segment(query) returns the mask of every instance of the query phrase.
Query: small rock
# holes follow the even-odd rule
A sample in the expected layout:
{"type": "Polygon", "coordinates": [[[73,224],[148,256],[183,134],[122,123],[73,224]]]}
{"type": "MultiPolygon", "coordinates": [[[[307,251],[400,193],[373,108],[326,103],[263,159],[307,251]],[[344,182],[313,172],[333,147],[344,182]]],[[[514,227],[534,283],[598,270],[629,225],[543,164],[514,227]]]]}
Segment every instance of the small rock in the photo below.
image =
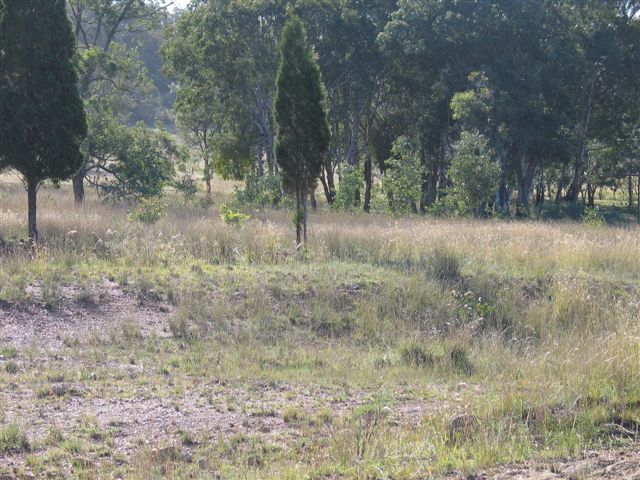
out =
{"type": "Polygon", "coordinates": [[[54,395],[59,397],[63,396],[67,394],[69,390],[69,387],[65,384],[56,384],[52,386],[52,391],[54,395]]]}
{"type": "Polygon", "coordinates": [[[156,449],[152,451],[152,456],[156,461],[161,462],[166,462],[175,461],[181,457],[180,452],[178,448],[174,446],[167,446],[156,449]]]}
{"type": "Polygon", "coordinates": [[[462,414],[453,418],[450,423],[448,429],[448,442],[455,444],[462,443],[478,431],[480,424],[476,416],[469,414],[462,414]]]}

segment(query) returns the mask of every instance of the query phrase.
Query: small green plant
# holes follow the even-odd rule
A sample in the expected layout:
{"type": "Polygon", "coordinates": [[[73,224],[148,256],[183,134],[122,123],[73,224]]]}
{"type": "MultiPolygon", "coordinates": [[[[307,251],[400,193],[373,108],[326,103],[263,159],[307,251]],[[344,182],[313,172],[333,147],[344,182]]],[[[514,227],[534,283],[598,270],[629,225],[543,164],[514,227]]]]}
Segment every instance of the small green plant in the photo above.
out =
{"type": "Polygon", "coordinates": [[[235,199],[241,205],[245,205],[258,207],[265,206],[277,206],[281,204],[285,198],[282,186],[282,181],[279,175],[266,175],[261,177],[254,175],[248,175],[246,178],[244,188],[236,188],[235,193],[235,199]]]}
{"type": "Polygon", "coordinates": [[[19,369],[18,365],[15,361],[10,361],[5,364],[5,370],[7,374],[14,374],[18,373],[19,369]]]}
{"type": "Polygon", "coordinates": [[[436,247],[427,258],[426,265],[427,274],[432,278],[445,282],[453,282],[459,279],[461,275],[460,270],[460,262],[456,254],[444,248],[436,247]]]}
{"type": "Polygon", "coordinates": [[[452,369],[457,372],[463,374],[468,375],[472,375],[475,369],[470,359],[470,355],[468,349],[461,345],[454,345],[451,350],[450,355],[452,369]]]}
{"type": "Polygon", "coordinates": [[[164,216],[167,206],[165,202],[159,197],[150,197],[148,198],[141,198],[138,202],[135,208],[131,211],[130,218],[135,221],[139,222],[146,225],[152,225],[156,223],[164,216]]]}
{"type": "Polygon", "coordinates": [[[184,174],[173,182],[173,185],[176,191],[182,195],[185,202],[186,203],[194,199],[198,191],[197,183],[193,176],[189,174],[184,174]]]}
{"type": "Polygon", "coordinates": [[[384,186],[388,196],[390,209],[393,213],[398,214],[417,211],[417,205],[420,201],[421,193],[422,174],[423,168],[420,163],[420,159],[415,145],[408,137],[402,136],[397,138],[393,144],[391,156],[386,162],[388,168],[385,172],[384,186]]]}
{"type": "Polygon", "coordinates": [[[358,195],[361,189],[363,175],[361,170],[355,166],[348,165],[343,167],[340,173],[340,181],[337,190],[335,200],[333,206],[342,209],[349,210],[357,206],[358,202],[358,195]]]}
{"type": "Polygon", "coordinates": [[[240,226],[247,220],[250,218],[249,215],[243,213],[236,210],[232,207],[224,203],[221,207],[221,219],[226,223],[232,225],[240,226]]]}
{"type": "Polygon", "coordinates": [[[468,212],[474,215],[483,216],[487,215],[487,207],[492,201],[499,182],[500,168],[493,159],[493,153],[486,138],[478,132],[465,132],[461,134],[460,140],[454,146],[454,153],[448,173],[454,186],[448,193],[448,198],[457,205],[460,213],[468,212]]]}
{"type": "Polygon", "coordinates": [[[433,367],[435,364],[435,356],[426,348],[424,344],[415,341],[411,341],[400,346],[400,356],[403,362],[404,363],[409,366],[426,367],[433,367]]]}
{"type": "Polygon", "coordinates": [[[586,224],[596,226],[604,226],[606,223],[605,218],[598,206],[591,208],[585,208],[583,216],[583,222],[586,224]]]}
{"type": "Polygon", "coordinates": [[[31,444],[29,440],[17,425],[12,424],[2,428],[0,428],[0,454],[13,454],[25,452],[29,452],[31,449],[31,444]]]}

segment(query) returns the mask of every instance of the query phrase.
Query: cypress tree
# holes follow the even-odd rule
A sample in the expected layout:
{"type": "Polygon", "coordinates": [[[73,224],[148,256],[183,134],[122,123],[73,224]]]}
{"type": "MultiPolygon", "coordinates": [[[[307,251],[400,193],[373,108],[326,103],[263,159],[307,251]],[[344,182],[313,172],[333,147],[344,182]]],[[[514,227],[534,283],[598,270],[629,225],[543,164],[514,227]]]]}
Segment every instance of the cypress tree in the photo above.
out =
{"type": "Polygon", "coordinates": [[[330,134],[325,107],[325,90],[312,48],[308,42],[303,24],[299,18],[293,17],[287,21],[283,30],[280,43],[281,58],[276,83],[276,93],[274,103],[274,112],[277,129],[275,150],[277,161],[281,169],[284,188],[295,197],[296,207],[295,221],[297,245],[307,241],[307,196],[315,187],[321,168],[323,159],[329,144],[330,134]]]}
{"type": "Polygon", "coordinates": [[[0,0],[4,12],[0,21],[0,144],[0,169],[7,167],[14,168],[21,176],[26,188],[28,197],[28,233],[33,242],[37,240],[38,232],[36,226],[36,203],[38,187],[47,179],[58,181],[69,178],[79,169],[83,158],[79,148],[86,133],[86,123],[82,101],[77,90],[77,73],[74,66],[75,42],[65,7],[65,0],[0,0]]]}

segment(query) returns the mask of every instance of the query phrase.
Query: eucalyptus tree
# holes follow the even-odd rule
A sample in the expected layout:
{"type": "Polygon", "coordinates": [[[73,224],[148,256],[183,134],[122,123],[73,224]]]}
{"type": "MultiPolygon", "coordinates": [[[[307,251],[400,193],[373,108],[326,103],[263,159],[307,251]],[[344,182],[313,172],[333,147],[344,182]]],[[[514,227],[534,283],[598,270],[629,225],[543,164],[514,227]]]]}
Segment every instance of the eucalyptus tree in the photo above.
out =
{"type": "MultiPolygon", "coordinates": [[[[139,31],[157,28],[166,16],[166,6],[171,2],[158,0],[67,0],[67,8],[72,22],[80,62],[79,91],[85,103],[88,118],[106,114],[112,115],[122,123],[126,123],[138,100],[148,94],[153,85],[136,49],[132,49],[119,40],[121,36],[134,34],[139,31]],[[105,100],[109,103],[110,109],[104,110],[105,100]]],[[[85,145],[83,146],[84,158],[81,167],[73,179],[74,198],[77,204],[83,203],[85,195],[84,186],[84,179],[94,171],[99,170],[100,163],[94,161],[92,142],[94,134],[90,126],[85,145]]]]}

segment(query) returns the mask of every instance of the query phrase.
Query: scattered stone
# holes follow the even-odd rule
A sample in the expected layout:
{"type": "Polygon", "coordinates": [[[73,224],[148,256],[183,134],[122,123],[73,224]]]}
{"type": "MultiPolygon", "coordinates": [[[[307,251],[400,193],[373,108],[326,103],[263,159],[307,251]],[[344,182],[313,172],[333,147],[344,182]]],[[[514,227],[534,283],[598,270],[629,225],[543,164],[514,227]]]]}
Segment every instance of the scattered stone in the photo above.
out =
{"type": "Polygon", "coordinates": [[[167,462],[177,461],[181,456],[181,452],[177,447],[173,446],[167,446],[156,449],[151,452],[151,455],[155,461],[164,463],[167,462]]]}
{"type": "Polygon", "coordinates": [[[480,426],[480,423],[475,415],[467,414],[462,414],[453,418],[450,423],[448,429],[448,440],[450,443],[457,444],[462,443],[467,440],[477,432],[480,426]]]}

